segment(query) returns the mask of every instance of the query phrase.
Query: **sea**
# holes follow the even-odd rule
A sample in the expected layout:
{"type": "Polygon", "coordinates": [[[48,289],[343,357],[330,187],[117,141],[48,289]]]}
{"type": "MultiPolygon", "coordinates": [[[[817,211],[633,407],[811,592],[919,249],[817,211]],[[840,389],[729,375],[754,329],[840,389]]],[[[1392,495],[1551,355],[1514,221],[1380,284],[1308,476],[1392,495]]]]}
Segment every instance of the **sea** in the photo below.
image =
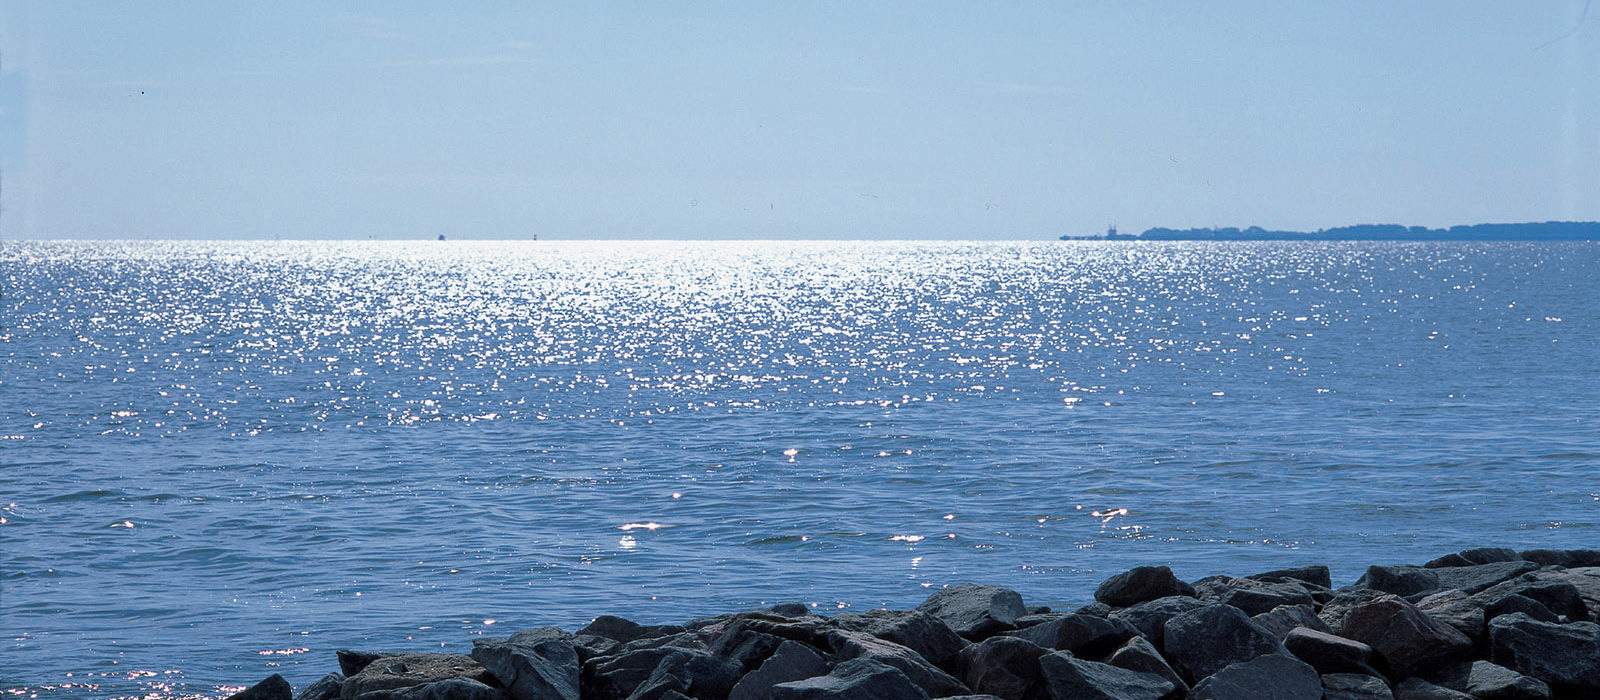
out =
{"type": "Polygon", "coordinates": [[[1313,563],[1331,565],[1336,585],[1351,584],[1369,564],[1417,563],[1467,547],[1600,547],[1600,244],[1589,242],[1321,242],[507,241],[319,242],[3,241],[0,256],[0,697],[218,697],[279,672],[298,688],[336,669],[335,648],[467,652],[474,638],[553,624],[572,631],[604,613],[656,624],[798,600],[823,615],[915,606],[937,588],[968,581],[1014,587],[1031,604],[1069,610],[1091,601],[1096,583],[1133,565],[1166,564],[1187,580],[1313,563]]]}

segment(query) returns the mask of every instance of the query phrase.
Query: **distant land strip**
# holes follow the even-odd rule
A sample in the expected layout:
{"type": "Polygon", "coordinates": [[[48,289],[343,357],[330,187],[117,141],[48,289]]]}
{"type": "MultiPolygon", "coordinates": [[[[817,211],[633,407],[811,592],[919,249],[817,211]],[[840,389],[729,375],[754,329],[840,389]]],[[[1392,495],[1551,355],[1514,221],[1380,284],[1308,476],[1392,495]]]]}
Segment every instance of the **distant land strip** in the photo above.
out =
{"type": "Polygon", "coordinates": [[[1399,241],[1489,241],[1500,240],[1589,241],[1600,240],[1600,222],[1538,222],[1534,223],[1499,223],[1464,225],[1441,229],[1393,224],[1364,224],[1331,228],[1310,232],[1270,230],[1255,226],[1242,229],[1236,227],[1176,229],[1156,227],[1139,234],[1121,234],[1113,227],[1103,234],[1090,236],[1061,235],[1062,240],[1264,241],[1341,241],[1364,240],[1399,241]]]}

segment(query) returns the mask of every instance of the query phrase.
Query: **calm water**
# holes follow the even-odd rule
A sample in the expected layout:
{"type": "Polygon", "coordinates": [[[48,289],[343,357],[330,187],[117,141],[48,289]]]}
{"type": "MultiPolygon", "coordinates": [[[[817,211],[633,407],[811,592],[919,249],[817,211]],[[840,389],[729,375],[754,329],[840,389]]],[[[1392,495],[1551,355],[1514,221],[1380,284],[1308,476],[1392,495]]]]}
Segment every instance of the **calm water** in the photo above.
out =
{"type": "Polygon", "coordinates": [[[1169,563],[1187,579],[1321,561],[1347,584],[1370,562],[1416,562],[1469,546],[1600,546],[1600,244],[1184,243],[5,243],[0,248],[0,507],[0,686],[26,697],[213,693],[281,671],[299,687],[333,668],[335,647],[468,650],[472,636],[548,624],[573,628],[604,612],[657,623],[766,603],[802,599],[823,611],[916,605],[932,587],[971,579],[1015,587],[1033,604],[1081,605],[1104,576],[1140,563],[1169,563]]]}

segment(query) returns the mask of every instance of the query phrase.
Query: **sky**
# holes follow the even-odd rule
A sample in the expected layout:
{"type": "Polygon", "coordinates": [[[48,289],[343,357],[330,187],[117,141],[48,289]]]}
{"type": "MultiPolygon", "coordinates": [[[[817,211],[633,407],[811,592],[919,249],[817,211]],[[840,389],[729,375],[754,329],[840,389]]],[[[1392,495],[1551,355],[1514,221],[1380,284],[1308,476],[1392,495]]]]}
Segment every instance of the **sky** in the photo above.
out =
{"type": "Polygon", "coordinates": [[[1164,227],[1250,226],[1304,231],[1363,222],[1442,226],[1483,222],[1600,220],[1600,12],[1585,0],[1261,2],[473,2],[123,2],[0,0],[0,238],[568,239],[1034,239],[1164,227]]]}

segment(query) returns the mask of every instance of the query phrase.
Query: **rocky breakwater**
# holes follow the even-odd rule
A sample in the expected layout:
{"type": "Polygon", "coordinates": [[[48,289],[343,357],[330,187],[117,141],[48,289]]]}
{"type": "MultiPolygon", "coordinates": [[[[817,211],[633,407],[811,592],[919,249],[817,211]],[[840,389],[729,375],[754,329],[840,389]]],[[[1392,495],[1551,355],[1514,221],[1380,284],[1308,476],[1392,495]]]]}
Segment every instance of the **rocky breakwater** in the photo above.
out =
{"type": "Polygon", "coordinates": [[[551,627],[521,631],[505,639],[476,639],[470,655],[338,651],[339,669],[296,693],[277,675],[231,697],[236,700],[916,700],[935,698],[978,700],[1179,699],[1290,700],[1600,698],[1600,551],[1476,549],[1442,557],[1421,566],[1372,566],[1355,584],[1334,589],[1327,566],[1313,566],[1183,583],[1166,566],[1142,567],[1113,576],[1096,589],[1095,602],[1068,613],[1027,606],[1016,591],[966,583],[937,591],[915,610],[878,610],[824,617],[797,603],[650,627],[607,615],[572,633],[551,627]]]}

